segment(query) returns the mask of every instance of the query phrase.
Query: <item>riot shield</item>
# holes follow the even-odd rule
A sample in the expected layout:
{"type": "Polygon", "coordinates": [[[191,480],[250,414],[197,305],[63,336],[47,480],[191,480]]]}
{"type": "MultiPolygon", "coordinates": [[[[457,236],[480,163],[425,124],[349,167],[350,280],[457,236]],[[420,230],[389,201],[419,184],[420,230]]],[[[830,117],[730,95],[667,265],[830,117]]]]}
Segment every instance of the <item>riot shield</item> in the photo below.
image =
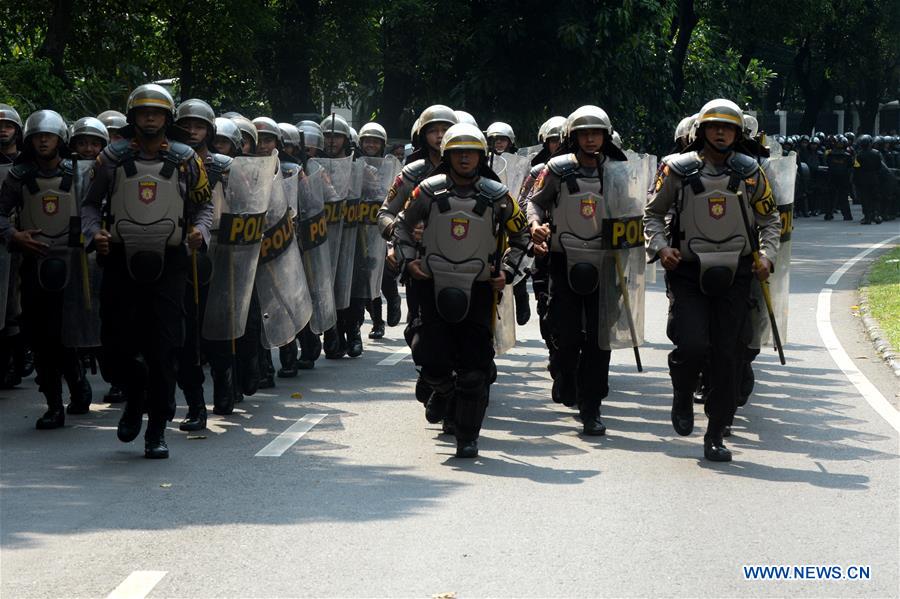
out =
{"type": "Polygon", "coordinates": [[[265,157],[239,156],[232,162],[218,229],[212,231],[208,255],[212,263],[212,273],[202,330],[203,337],[212,341],[237,339],[244,334],[259,258],[262,236],[265,229],[265,219],[278,167],[277,155],[265,157]]]}
{"type": "Polygon", "coordinates": [[[530,162],[543,148],[543,144],[538,144],[536,145],[520,148],[517,151],[517,155],[526,157],[530,162]]]}
{"type": "Polygon", "coordinates": [[[336,308],[340,310],[349,307],[351,296],[359,217],[363,183],[366,170],[366,163],[362,160],[357,160],[352,163],[351,170],[351,180],[341,224],[342,230],[334,282],[334,292],[336,308]]]}
{"type": "Polygon", "coordinates": [[[298,209],[296,233],[312,302],[312,312],[310,320],[310,329],[318,335],[336,324],[336,312],[333,291],[333,274],[328,239],[330,233],[326,211],[327,184],[325,168],[310,160],[307,164],[307,174],[298,184],[298,209]]]}
{"type": "Polygon", "coordinates": [[[512,286],[506,286],[503,293],[495,304],[493,317],[494,321],[493,339],[495,354],[502,355],[514,347],[516,343],[516,320],[514,296],[512,286]]]}
{"type": "MultiPolygon", "coordinates": [[[[768,281],[769,291],[776,323],[782,344],[787,343],[788,313],[793,220],[793,208],[796,178],[798,170],[795,155],[792,151],[788,156],[776,156],[763,163],[763,169],[769,181],[779,214],[781,222],[780,246],[776,258],[775,269],[768,281]]],[[[751,285],[755,305],[751,310],[751,318],[753,326],[753,335],[750,347],[757,349],[772,342],[771,328],[766,305],[761,288],[758,282],[751,285]]]]}
{"type": "Polygon", "coordinates": [[[598,343],[602,349],[638,348],[643,342],[644,336],[645,256],[642,218],[646,194],[651,181],[649,175],[656,163],[655,156],[638,154],[626,150],[627,161],[607,161],[603,167],[602,241],[604,256],[600,269],[598,343]]]}
{"type": "Polygon", "coordinates": [[[12,257],[6,244],[0,244],[0,332],[6,327],[6,319],[7,301],[10,285],[10,279],[12,271],[12,257]]]}
{"type": "MultiPolygon", "coordinates": [[[[100,304],[99,297],[102,272],[97,263],[95,252],[87,256],[80,231],[81,225],[80,220],[76,225],[73,221],[70,232],[70,245],[73,246],[69,252],[69,283],[63,292],[63,306],[61,340],[64,347],[81,348],[100,347],[100,304]]],[[[90,172],[94,164],[93,160],[79,160],[74,162],[73,189],[79,205],[85,196],[90,182],[90,172]]]]}
{"type": "Polygon", "coordinates": [[[363,184],[362,197],[359,207],[359,224],[357,230],[357,240],[351,296],[355,298],[372,299],[380,297],[382,278],[386,253],[386,242],[381,235],[378,225],[377,213],[394,180],[402,168],[398,160],[393,155],[383,157],[363,157],[366,168],[363,184]]]}
{"type": "Polygon", "coordinates": [[[505,163],[504,173],[500,175],[501,181],[507,186],[512,197],[516,199],[524,181],[531,169],[530,158],[517,154],[505,153],[501,155],[505,163]]]}
{"type": "Polygon", "coordinates": [[[336,276],[343,230],[342,224],[346,209],[346,203],[350,187],[353,157],[335,159],[323,158],[314,158],[309,160],[307,164],[308,170],[317,166],[322,169],[322,182],[325,202],[324,206],[328,231],[327,242],[331,261],[332,279],[336,276]]]}
{"type": "Polygon", "coordinates": [[[271,197],[265,218],[265,230],[262,238],[256,275],[256,284],[263,324],[263,345],[268,348],[279,347],[291,341],[310,320],[312,309],[311,299],[293,227],[293,211],[289,208],[286,190],[297,192],[297,172],[285,179],[280,173],[275,175],[275,180],[272,186],[271,197]]]}

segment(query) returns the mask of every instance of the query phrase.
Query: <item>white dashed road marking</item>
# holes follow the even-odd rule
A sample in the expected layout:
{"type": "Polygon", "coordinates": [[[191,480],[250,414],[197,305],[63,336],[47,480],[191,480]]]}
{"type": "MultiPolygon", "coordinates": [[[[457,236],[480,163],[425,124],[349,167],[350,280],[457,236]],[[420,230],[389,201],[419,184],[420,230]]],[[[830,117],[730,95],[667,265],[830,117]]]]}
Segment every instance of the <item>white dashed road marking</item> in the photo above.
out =
{"type": "Polygon", "coordinates": [[[255,454],[255,457],[279,457],[315,426],[325,418],[328,414],[307,414],[301,418],[267,445],[261,450],[255,454]]]}

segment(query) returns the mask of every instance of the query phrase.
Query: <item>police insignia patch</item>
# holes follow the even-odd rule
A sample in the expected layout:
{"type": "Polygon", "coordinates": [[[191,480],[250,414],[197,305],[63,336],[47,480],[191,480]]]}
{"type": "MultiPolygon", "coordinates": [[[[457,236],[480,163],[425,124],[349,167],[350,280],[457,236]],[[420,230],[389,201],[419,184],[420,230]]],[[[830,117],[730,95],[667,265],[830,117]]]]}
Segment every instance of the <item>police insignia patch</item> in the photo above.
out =
{"type": "Polygon", "coordinates": [[[712,218],[717,220],[722,218],[726,213],[726,198],[722,196],[718,197],[710,197],[708,200],[708,206],[709,214],[712,218]]]}
{"type": "Polygon", "coordinates": [[[42,209],[45,214],[49,216],[56,214],[59,208],[59,197],[55,195],[47,195],[42,200],[42,209]]]}
{"type": "Polygon", "coordinates": [[[452,238],[458,241],[463,239],[467,236],[469,227],[469,220],[464,218],[453,218],[451,221],[451,234],[452,238]]]}
{"type": "Polygon", "coordinates": [[[139,182],[139,198],[141,202],[149,205],[155,201],[157,193],[157,182],[139,182]]]}
{"type": "Polygon", "coordinates": [[[596,210],[596,200],[592,198],[586,198],[581,200],[581,205],[580,212],[582,217],[586,219],[591,219],[594,217],[596,210]]]}

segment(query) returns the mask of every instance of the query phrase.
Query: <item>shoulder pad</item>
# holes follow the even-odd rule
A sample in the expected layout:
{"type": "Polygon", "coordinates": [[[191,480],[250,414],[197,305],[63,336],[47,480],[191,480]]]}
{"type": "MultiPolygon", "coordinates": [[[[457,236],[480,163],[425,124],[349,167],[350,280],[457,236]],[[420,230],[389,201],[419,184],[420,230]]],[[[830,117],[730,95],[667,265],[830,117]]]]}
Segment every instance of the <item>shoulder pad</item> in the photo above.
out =
{"type": "Polygon", "coordinates": [[[548,161],[546,166],[556,175],[562,177],[578,169],[579,165],[574,153],[570,153],[564,155],[553,157],[548,161]]]}
{"type": "Polygon", "coordinates": [[[122,139],[107,145],[102,152],[116,165],[130,155],[136,154],[136,151],[131,148],[130,140],[126,139],[122,139]]]}
{"type": "Polygon", "coordinates": [[[223,154],[211,153],[209,163],[205,166],[216,168],[223,172],[229,169],[233,161],[232,157],[223,154]]]}
{"type": "Polygon", "coordinates": [[[9,174],[14,178],[21,181],[34,173],[37,169],[31,161],[16,164],[10,169],[9,174]]]}
{"type": "Polygon", "coordinates": [[[541,163],[532,167],[529,172],[529,176],[534,179],[538,177],[543,170],[547,163],[541,163]]]}
{"type": "Polygon", "coordinates": [[[670,169],[678,175],[683,177],[692,172],[699,170],[703,166],[703,161],[695,151],[691,152],[671,155],[664,158],[665,163],[670,169]]]}
{"type": "Polygon", "coordinates": [[[191,158],[194,153],[193,149],[189,146],[180,142],[170,141],[167,153],[170,155],[179,163],[183,162],[191,158]]]}
{"type": "Polygon", "coordinates": [[[448,176],[444,174],[439,174],[427,178],[419,184],[420,188],[429,196],[433,196],[440,192],[447,190],[450,186],[450,180],[448,176]]]}
{"type": "Polygon", "coordinates": [[[759,169],[759,164],[754,158],[738,152],[732,152],[726,160],[726,164],[730,169],[743,178],[747,178],[755,174],[759,169]]]}
{"type": "Polygon", "coordinates": [[[59,169],[63,175],[72,175],[74,172],[74,164],[72,160],[68,158],[66,158],[61,161],[59,165],[59,169]]]}
{"type": "Polygon", "coordinates": [[[432,170],[431,167],[425,159],[420,159],[404,166],[401,172],[402,176],[414,183],[421,182],[428,174],[432,170]]]}
{"type": "Polygon", "coordinates": [[[492,202],[500,200],[506,197],[509,193],[508,187],[504,184],[485,177],[480,177],[476,183],[476,188],[479,194],[492,202]]]}

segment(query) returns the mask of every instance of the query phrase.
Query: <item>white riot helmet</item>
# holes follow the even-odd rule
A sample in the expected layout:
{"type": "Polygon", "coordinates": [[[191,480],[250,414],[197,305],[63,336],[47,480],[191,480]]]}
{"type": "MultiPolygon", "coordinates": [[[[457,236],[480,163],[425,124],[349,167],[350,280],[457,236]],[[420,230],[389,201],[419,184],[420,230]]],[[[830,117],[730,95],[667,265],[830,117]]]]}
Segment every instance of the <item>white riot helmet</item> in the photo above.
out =
{"type": "Polygon", "coordinates": [[[359,138],[370,137],[378,139],[386,144],[387,142],[387,133],[383,126],[375,122],[369,122],[362,126],[359,131],[359,138]]]}
{"type": "Polygon", "coordinates": [[[68,143],[69,137],[69,133],[67,125],[61,115],[54,111],[50,110],[40,110],[31,114],[26,121],[23,130],[23,139],[27,142],[28,138],[39,133],[50,133],[58,136],[63,144],[68,143]]]}
{"type": "Polygon", "coordinates": [[[490,141],[496,137],[506,137],[510,140],[510,144],[514,146],[515,144],[515,136],[513,128],[508,124],[504,122],[495,122],[488,126],[486,133],[486,138],[490,141]]]}
{"type": "Polygon", "coordinates": [[[348,139],[348,142],[351,138],[351,127],[343,117],[335,114],[327,117],[319,124],[324,134],[329,134],[342,135],[348,139]]]}
{"type": "Polygon", "coordinates": [[[320,151],[324,151],[324,136],[321,128],[319,124],[310,120],[304,120],[297,124],[297,127],[303,135],[304,143],[307,148],[314,148],[320,151]]]}
{"type": "Polygon", "coordinates": [[[621,149],[623,144],[622,139],[620,135],[617,131],[613,131],[611,138],[612,143],[618,148],[621,149]]]}
{"type": "Polygon", "coordinates": [[[99,114],[97,118],[103,123],[107,130],[107,132],[112,131],[116,131],[127,126],[127,119],[125,115],[115,110],[108,110],[99,114]]]}
{"type": "Polygon", "coordinates": [[[414,131],[418,140],[418,147],[426,147],[425,136],[430,125],[437,123],[443,123],[450,127],[458,123],[457,117],[453,110],[444,105],[432,105],[424,110],[418,118],[414,131]]]}
{"type": "Polygon", "coordinates": [[[17,110],[10,106],[9,105],[0,103],[0,120],[5,120],[13,123],[17,128],[20,135],[23,129],[23,123],[17,110]]]}
{"type": "Polygon", "coordinates": [[[284,145],[293,145],[299,149],[303,147],[302,135],[299,129],[292,124],[284,122],[280,122],[276,124],[281,131],[284,145]]]}
{"type": "Polygon", "coordinates": [[[354,129],[351,125],[350,130],[350,136],[351,144],[355,147],[357,147],[359,142],[359,135],[355,128],[354,129]]]}
{"type": "MultiPolygon", "coordinates": [[[[698,134],[705,124],[710,123],[722,123],[733,125],[737,130],[738,134],[735,141],[738,141],[744,130],[744,115],[742,110],[735,102],[725,99],[719,98],[708,102],[704,105],[698,114],[697,122],[698,134]]],[[[721,152],[730,150],[733,145],[725,147],[717,147],[716,149],[721,152]]]]}
{"type": "Polygon", "coordinates": [[[478,127],[478,124],[474,116],[469,113],[465,111],[459,110],[454,110],[454,113],[457,117],[458,123],[463,123],[470,124],[474,126],[478,127]]]}
{"type": "Polygon", "coordinates": [[[606,112],[601,108],[591,105],[586,105],[577,109],[568,116],[566,123],[566,137],[571,139],[574,132],[578,130],[589,129],[599,129],[604,130],[607,136],[611,135],[613,128],[610,120],[606,112]]]}
{"type": "Polygon", "coordinates": [[[557,137],[561,140],[564,134],[564,131],[567,119],[562,116],[553,116],[543,123],[540,128],[538,134],[538,140],[540,143],[544,143],[550,138],[557,137]]]}
{"type": "Polygon", "coordinates": [[[235,154],[240,154],[243,146],[243,139],[241,131],[236,123],[232,119],[221,117],[215,118],[215,125],[216,135],[228,139],[234,147],[235,154]]]}
{"type": "Polygon", "coordinates": [[[240,115],[235,117],[228,117],[231,121],[235,123],[242,134],[246,134],[251,137],[253,145],[252,151],[255,151],[258,140],[258,131],[254,123],[245,117],[240,115]]]}
{"type": "Polygon", "coordinates": [[[684,118],[678,123],[674,133],[674,141],[682,140],[686,144],[692,126],[696,115],[692,115],[684,118]]]}
{"type": "Polygon", "coordinates": [[[263,134],[268,134],[273,135],[276,139],[276,147],[282,150],[284,141],[282,132],[277,123],[272,119],[268,117],[256,117],[252,122],[257,131],[257,144],[258,142],[258,135],[263,134]]]}
{"type": "Polygon", "coordinates": [[[475,126],[464,123],[460,123],[450,127],[444,135],[441,142],[441,156],[444,157],[448,151],[464,149],[469,149],[480,151],[483,155],[487,155],[487,141],[483,133],[475,126]]]}
{"type": "Polygon", "coordinates": [[[71,130],[70,137],[72,141],[79,136],[89,136],[101,139],[104,147],[108,144],[110,140],[108,131],[106,127],[100,119],[93,117],[84,117],[79,119],[72,125],[71,130]]]}
{"type": "Polygon", "coordinates": [[[743,119],[744,123],[743,126],[743,130],[746,137],[750,138],[754,138],[758,135],[759,124],[757,118],[750,114],[744,114],[743,119]]]}

